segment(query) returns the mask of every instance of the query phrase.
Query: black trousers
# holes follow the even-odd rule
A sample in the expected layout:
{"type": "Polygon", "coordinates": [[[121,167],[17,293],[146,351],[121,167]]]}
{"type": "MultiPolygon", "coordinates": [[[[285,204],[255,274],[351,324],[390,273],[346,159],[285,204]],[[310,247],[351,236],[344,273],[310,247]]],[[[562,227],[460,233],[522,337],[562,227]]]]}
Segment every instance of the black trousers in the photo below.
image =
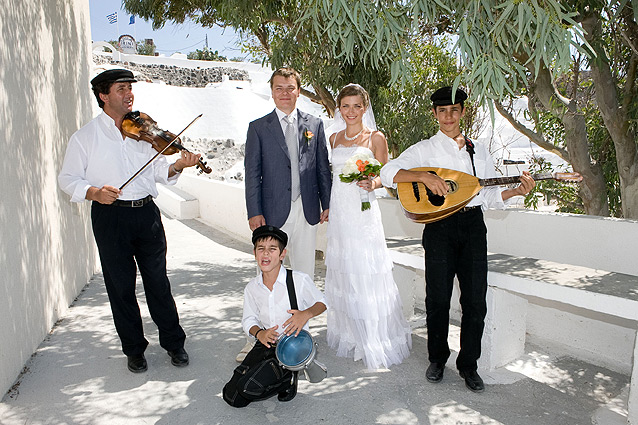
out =
{"type": "Polygon", "coordinates": [[[225,401],[233,407],[244,407],[253,401],[266,399],[288,389],[292,386],[292,379],[298,372],[293,372],[280,366],[276,358],[276,346],[268,348],[259,341],[257,341],[242,363],[235,369],[229,382],[224,386],[222,394],[225,401]]]}
{"type": "Polygon", "coordinates": [[[487,309],[486,299],[487,287],[487,232],[481,209],[475,209],[465,212],[458,212],[449,217],[425,226],[422,242],[425,250],[426,278],[426,317],[428,337],[428,352],[430,362],[445,363],[451,354],[447,341],[449,326],[449,313],[454,275],[458,278],[460,290],[460,303],[462,311],[460,349],[456,364],[459,370],[476,370],[481,351],[481,341],[487,309]]]}
{"type": "Polygon", "coordinates": [[[150,202],[143,206],[134,208],[108,205],[93,202],[91,212],[92,226],[100,257],[106,287],[117,332],[120,338],[124,354],[131,355],[142,354],[149,343],[144,336],[141,315],[135,292],[136,275],[138,266],[141,275],[150,315],[158,327],[160,344],[165,350],[174,350],[184,346],[185,334],[179,323],[179,319],[166,270],[166,238],[160,212],[154,202],[150,202]]]}

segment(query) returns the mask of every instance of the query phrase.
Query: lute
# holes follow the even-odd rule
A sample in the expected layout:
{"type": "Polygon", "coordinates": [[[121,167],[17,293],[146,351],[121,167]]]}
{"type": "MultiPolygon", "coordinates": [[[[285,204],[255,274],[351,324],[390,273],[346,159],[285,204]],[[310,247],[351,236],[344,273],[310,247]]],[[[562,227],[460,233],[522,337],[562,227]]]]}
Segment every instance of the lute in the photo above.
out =
{"type": "MultiPolygon", "coordinates": [[[[453,214],[467,205],[478,193],[484,187],[488,186],[514,184],[520,181],[520,176],[488,178],[481,179],[463,172],[443,168],[427,167],[412,168],[410,171],[425,171],[435,174],[444,179],[448,186],[448,193],[444,196],[435,195],[424,184],[415,182],[397,183],[397,189],[399,200],[406,216],[411,220],[418,223],[428,223],[440,220],[453,214]]],[[[565,182],[582,182],[582,176],[577,173],[541,173],[530,175],[535,181],[552,179],[565,182]]]]}

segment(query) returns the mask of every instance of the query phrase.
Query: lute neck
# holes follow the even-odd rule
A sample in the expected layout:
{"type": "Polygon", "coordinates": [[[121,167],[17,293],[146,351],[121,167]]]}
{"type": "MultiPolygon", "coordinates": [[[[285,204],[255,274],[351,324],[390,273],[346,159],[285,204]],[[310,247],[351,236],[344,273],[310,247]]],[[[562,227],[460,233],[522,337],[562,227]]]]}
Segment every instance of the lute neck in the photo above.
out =
{"type": "MultiPolygon", "coordinates": [[[[479,179],[479,184],[482,186],[505,185],[512,184],[520,182],[520,176],[514,176],[510,177],[500,177],[483,179],[479,179]]],[[[532,174],[531,176],[535,181],[542,180],[552,179],[554,178],[553,174],[549,173],[532,174]]]]}

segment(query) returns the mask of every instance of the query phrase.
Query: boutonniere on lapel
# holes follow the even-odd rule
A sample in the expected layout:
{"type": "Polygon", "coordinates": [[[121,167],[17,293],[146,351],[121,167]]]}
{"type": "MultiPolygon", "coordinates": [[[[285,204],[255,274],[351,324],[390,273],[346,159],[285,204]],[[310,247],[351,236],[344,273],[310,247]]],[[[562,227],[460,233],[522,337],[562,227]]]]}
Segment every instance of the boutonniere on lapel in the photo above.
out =
{"type": "Polygon", "coordinates": [[[314,136],[314,135],[310,130],[306,129],[303,134],[306,141],[306,143],[308,146],[311,140],[314,136]]]}

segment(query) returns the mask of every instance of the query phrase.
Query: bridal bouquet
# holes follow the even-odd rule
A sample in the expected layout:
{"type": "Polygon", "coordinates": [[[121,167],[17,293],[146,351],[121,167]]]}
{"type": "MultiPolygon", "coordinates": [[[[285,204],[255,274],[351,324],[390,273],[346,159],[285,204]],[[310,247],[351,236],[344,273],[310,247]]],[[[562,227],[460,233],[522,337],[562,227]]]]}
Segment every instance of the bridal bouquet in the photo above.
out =
{"type": "MultiPolygon", "coordinates": [[[[343,167],[342,172],[339,177],[342,182],[348,183],[365,180],[369,178],[374,178],[379,175],[382,164],[372,156],[368,154],[360,153],[354,155],[346,161],[343,167]]],[[[361,206],[361,211],[369,210],[371,206],[368,192],[362,188],[360,188],[361,206]]]]}

